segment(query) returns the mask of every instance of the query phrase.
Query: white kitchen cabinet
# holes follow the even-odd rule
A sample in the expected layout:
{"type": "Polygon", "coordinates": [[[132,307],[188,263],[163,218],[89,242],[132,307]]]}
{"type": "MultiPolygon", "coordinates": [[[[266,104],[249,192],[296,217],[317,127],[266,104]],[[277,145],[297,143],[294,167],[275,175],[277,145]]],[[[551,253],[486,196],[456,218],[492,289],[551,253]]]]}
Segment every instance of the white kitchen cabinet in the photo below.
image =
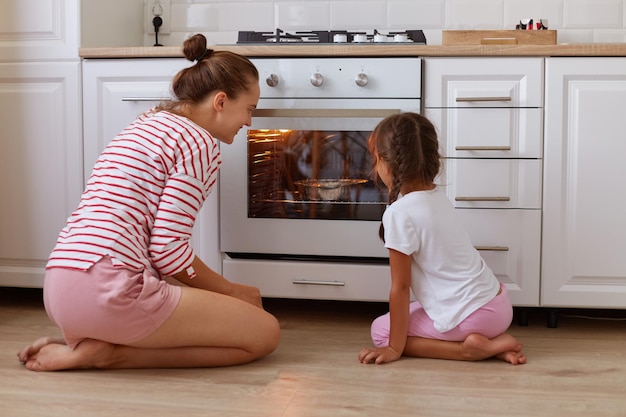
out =
{"type": "Polygon", "coordinates": [[[438,181],[445,189],[467,229],[473,243],[500,281],[506,285],[514,306],[539,306],[542,186],[543,58],[426,58],[424,69],[425,84],[424,113],[437,128],[443,157],[443,172],[438,181]]]}
{"type": "MultiPolygon", "coordinates": [[[[543,108],[493,108],[477,106],[473,108],[461,107],[435,108],[431,107],[427,108],[429,119],[439,127],[441,136],[446,139],[441,142],[441,153],[452,158],[534,158],[541,158],[542,152],[542,141],[537,139],[543,136],[543,108]]],[[[486,102],[477,102],[476,104],[486,105],[486,102]]],[[[502,104],[496,101],[490,104],[502,104]]]]}
{"type": "Polygon", "coordinates": [[[80,126],[80,90],[79,86],[80,62],[51,62],[44,65],[40,63],[0,63],[0,124],[2,128],[0,144],[0,184],[2,197],[0,203],[0,285],[24,287],[38,287],[42,285],[45,265],[61,228],[70,213],[77,205],[83,185],[81,172],[82,160],[80,126]]]}
{"type": "Polygon", "coordinates": [[[80,0],[2,0],[0,4],[0,22],[2,35],[0,43],[0,60],[16,62],[70,60],[77,60],[80,32],[79,28],[80,16],[80,0]]]}
{"type": "Polygon", "coordinates": [[[540,252],[538,247],[541,237],[541,230],[539,226],[541,221],[541,210],[513,209],[457,209],[457,213],[463,222],[474,244],[485,261],[493,271],[500,282],[505,283],[513,304],[518,306],[531,305],[538,305],[540,252]]]}
{"type": "Polygon", "coordinates": [[[537,209],[541,207],[542,169],[542,161],[538,159],[507,159],[447,158],[444,162],[445,177],[441,180],[449,196],[457,208],[500,208],[523,209],[537,209]]]}
{"type": "MultiPolygon", "coordinates": [[[[164,58],[160,59],[88,59],[83,61],[84,157],[84,178],[89,178],[92,168],[101,152],[111,139],[146,110],[158,104],[160,100],[169,98],[171,80],[176,73],[192,63],[182,58],[164,58]]],[[[197,219],[193,232],[192,243],[199,257],[210,267],[216,271],[221,272],[221,258],[218,246],[218,192],[215,188],[205,203],[197,219]]]]}
{"type": "Polygon", "coordinates": [[[626,100],[626,58],[546,58],[546,97],[544,191],[543,199],[542,278],[541,303],[546,306],[567,307],[626,308],[626,148],[626,119],[624,111],[626,100]]]}
{"type": "Polygon", "coordinates": [[[67,218],[78,202],[82,188],[82,170],[80,64],[78,53],[79,23],[79,0],[4,0],[1,7],[2,39],[0,46],[0,161],[0,286],[41,287],[48,257],[67,218]]]}
{"type": "Polygon", "coordinates": [[[160,100],[170,98],[170,81],[176,73],[187,66],[188,60],[176,59],[84,59],[82,65],[83,73],[84,169],[85,180],[89,178],[92,168],[101,152],[111,139],[136,119],[136,117],[150,108],[158,104],[160,100]]]}

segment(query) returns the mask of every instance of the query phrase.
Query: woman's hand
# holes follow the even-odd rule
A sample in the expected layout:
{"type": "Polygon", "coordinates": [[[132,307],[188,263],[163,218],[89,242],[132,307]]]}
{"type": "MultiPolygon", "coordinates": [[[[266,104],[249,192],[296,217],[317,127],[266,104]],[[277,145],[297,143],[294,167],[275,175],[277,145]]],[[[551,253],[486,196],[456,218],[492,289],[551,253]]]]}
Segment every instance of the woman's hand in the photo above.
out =
{"type": "Polygon", "coordinates": [[[367,364],[367,363],[371,363],[380,364],[392,362],[397,360],[401,358],[401,353],[399,353],[391,347],[382,347],[374,349],[364,348],[359,352],[358,356],[359,362],[367,364]]]}
{"type": "Polygon", "coordinates": [[[262,301],[259,289],[256,287],[235,283],[231,283],[232,285],[231,291],[227,294],[233,297],[242,300],[260,308],[263,308],[262,301]]]}
{"type": "Polygon", "coordinates": [[[176,280],[185,285],[230,296],[249,303],[255,306],[262,308],[262,301],[259,289],[255,287],[231,282],[221,275],[209,268],[201,259],[196,256],[192,263],[191,268],[195,273],[194,277],[188,274],[189,267],[181,271],[173,276],[176,280]]]}

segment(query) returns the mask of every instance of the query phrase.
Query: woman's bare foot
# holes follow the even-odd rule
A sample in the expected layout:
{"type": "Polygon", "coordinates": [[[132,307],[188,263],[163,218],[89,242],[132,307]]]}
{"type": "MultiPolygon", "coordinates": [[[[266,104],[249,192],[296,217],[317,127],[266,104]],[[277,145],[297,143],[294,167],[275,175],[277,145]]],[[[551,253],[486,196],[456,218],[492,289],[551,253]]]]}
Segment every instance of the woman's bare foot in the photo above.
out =
{"type": "Polygon", "coordinates": [[[514,337],[506,333],[504,333],[492,339],[486,337],[479,334],[470,334],[462,344],[463,352],[464,356],[469,360],[481,360],[494,357],[510,363],[514,365],[526,363],[526,358],[522,351],[522,344],[517,341],[514,337]]]}
{"type": "Polygon", "coordinates": [[[42,337],[31,344],[25,347],[17,353],[18,358],[20,362],[25,363],[31,355],[35,354],[44,346],[53,343],[64,345],[66,344],[65,340],[61,337],[42,337]]]}
{"type": "Polygon", "coordinates": [[[27,369],[34,371],[50,371],[70,369],[79,369],[103,367],[112,359],[115,345],[105,342],[91,339],[87,339],[83,341],[72,350],[63,339],[46,337],[39,339],[30,345],[18,352],[18,359],[24,364],[27,369]]]}

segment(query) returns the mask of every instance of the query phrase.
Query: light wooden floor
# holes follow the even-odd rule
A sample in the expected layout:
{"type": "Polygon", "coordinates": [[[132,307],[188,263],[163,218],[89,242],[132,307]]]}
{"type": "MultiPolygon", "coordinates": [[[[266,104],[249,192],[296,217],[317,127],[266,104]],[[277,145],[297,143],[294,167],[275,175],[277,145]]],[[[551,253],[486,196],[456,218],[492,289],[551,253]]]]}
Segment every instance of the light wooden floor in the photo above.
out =
{"type": "MultiPolygon", "coordinates": [[[[166,416],[308,417],[377,416],[465,416],[592,417],[626,416],[626,320],[595,320],[573,317],[574,312],[561,312],[557,328],[547,328],[544,310],[531,311],[529,327],[513,325],[510,332],[524,343],[529,362],[522,366],[512,366],[496,360],[471,363],[407,358],[384,366],[362,365],[355,360],[359,347],[369,345],[368,322],[387,307],[383,304],[266,300],[266,307],[280,319],[282,330],[281,345],[276,352],[264,360],[245,366],[216,369],[168,370],[77,371],[38,373],[27,371],[16,361],[15,352],[36,337],[57,332],[42,309],[40,291],[0,288],[0,416],[14,417],[166,416]]],[[[588,314],[624,318],[624,312],[593,311],[588,314]]]]}

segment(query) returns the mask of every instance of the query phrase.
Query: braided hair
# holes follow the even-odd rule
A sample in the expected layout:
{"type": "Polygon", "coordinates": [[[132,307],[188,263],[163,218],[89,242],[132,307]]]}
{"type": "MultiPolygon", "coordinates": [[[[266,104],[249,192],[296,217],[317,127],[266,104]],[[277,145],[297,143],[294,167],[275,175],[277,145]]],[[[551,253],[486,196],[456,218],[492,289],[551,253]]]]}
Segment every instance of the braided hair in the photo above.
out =
{"type": "MultiPolygon", "coordinates": [[[[382,161],[388,166],[392,181],[391,185],[388,191],[388,205],[398,200],[402,184],[411,181],[426,185],[432,184],[439,173],[442,165],[437,134],[435,127],[427,118],[417,113],[407,112],[389,116],[381,121],[372,132],[368,141],[368,149],[371,155],[374,174],[377,161],[382,161]]],[[[384,229],[382,223],[378,234],[384,242],[384,229]]],[[[376,177],[377,183],[381,184],[380,178],[376,177]]]]}

